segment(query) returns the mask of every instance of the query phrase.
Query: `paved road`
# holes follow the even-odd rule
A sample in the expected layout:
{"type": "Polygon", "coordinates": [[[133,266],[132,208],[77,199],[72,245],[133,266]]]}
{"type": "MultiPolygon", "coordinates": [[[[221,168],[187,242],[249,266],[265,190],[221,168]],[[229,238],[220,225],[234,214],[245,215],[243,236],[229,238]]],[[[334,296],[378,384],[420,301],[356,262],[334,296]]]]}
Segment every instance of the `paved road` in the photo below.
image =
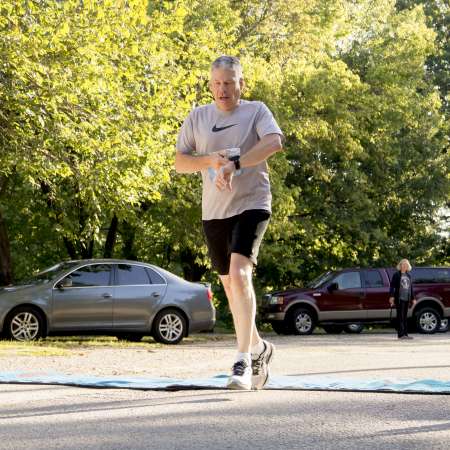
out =
{"type": "MultiPolygon", "coordinates": [[[[240,449],[450,449],[450,396],[372,393],[277,391],[246,392],[204,391],[163,392],[87,389],[51,386],[0,385],[0,450],[39,449],[134,449],[185,450],[240,449]]],[[[398,343],[389,334],[352,336],[312,336],[306,339],[293,337],[273,338],[278,348],[275,370],[279,374],[332,374],[337,377],[369,378],[404,377],[450,379],[450,335],[421,336],[412,343],[398,343]]],[[[226,341],[198,346],[202,359],[197,365],[209,368],[208,353],[216,354],[218,347],[232,355],[234,342],[226,341]]],[[[163,360],[165,354],[180,357],[180,372],[197,369],[184,367],[183,353],[195,351],[195,344],[161,349],[157,356],[163,360]]]]}

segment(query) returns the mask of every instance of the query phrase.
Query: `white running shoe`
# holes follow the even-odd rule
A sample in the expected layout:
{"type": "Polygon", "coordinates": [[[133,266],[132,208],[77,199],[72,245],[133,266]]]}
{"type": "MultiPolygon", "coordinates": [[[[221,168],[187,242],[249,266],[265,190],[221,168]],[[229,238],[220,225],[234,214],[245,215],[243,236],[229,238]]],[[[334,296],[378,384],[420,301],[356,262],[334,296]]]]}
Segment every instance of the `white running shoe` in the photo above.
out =
{"type": "Polygon", "coordinates": [[[232,373],[227,382],[227,388],[237,390],[250,390],[252,387],[252,369],[245,360],[239,360],[233,365],[232,369],[232,373]]]}
{"type": "Polygon", "coordinates": [[[252,355],[252,385],[253,389],[261,389],[265,386],[269,379],[270,373],[269,369],[269,365],[272,359],[275,350],[275,346],[269,342],[263,340],[264,350],[258,355],[252,355]]]}

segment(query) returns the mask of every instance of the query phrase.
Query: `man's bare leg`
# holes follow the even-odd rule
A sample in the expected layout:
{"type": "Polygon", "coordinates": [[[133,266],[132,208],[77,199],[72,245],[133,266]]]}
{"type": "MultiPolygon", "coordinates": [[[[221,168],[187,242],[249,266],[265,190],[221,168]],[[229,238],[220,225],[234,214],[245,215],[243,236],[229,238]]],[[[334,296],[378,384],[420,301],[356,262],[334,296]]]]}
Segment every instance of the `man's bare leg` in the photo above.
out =
{"type": "Polygon", "coordinates": [[[230,269],[229,275],[220,275],[232,314],[236,333],[237,341],[238,351],[244,353],[250,353],[250,349],[261,341],[255,322],[256,312],[256,298],[252,282],[253,263],[247,257],[234,253],[231,256],[230,269]]]}
{"type": "MultiPolygon", "coordinates": [[[[271,343],[262,340],[257,330],[255,322],[256,310],[256,297],[252,282],[252,276],[253,264],[249,259],[242,255],[236,253],[232,253],[231,258],[229,274],[220,276],[229,303],[233,318],[236,333],[238,350],[238,360],[243,359],[250,360],[252,368],[252,387],[255,389],[263,389],[269,378],[269,364],[272,360],[275,347],[271,343]]],[[[228,386],[234,388],[242,388],[234,385],[233,377],[231,377],[228,386]]]]}

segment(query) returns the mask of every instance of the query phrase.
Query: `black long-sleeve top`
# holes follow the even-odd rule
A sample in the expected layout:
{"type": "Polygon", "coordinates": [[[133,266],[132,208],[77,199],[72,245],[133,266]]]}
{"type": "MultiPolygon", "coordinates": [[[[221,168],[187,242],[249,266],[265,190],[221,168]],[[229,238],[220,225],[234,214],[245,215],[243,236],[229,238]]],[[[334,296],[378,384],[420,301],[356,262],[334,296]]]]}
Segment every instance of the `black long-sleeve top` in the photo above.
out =
{"type": "MultiPolygon", "coordinates": [[[[402,272],[398,271],[393,274],[390,284],[390,297],[394,297],[395,303],[397,305],[398,305],[399,299],[400,283],[401,277],[401,273],[402,272]]],[[[411,302],[415,299],[414,294],[414,292],[412,280],[410,274],[407,272],[404,274],[409,278],[410,282],[410,302],[411,302]]]]}

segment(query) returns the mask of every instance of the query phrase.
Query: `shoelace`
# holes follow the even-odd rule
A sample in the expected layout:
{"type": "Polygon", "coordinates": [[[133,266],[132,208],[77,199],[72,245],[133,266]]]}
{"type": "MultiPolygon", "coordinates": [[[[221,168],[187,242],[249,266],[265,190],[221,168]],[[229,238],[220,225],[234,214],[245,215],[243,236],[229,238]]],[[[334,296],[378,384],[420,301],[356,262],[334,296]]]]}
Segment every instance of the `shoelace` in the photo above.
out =
{"type": "Polygon", "coordinates": [[[252,359],[252,367],[253,375],[258,375],[261,373],[265,355],[265,352],[267,348],[266,345],[263,351],[259,356],[257,359],[252,359]]]}
{"type": "Polygon", "coordinates": [[[241,376],[244,374],[245,370],[248,366],[246,362],[243,360],[239,360],[241,361],[237,361],[233,366],[232,371],[233,375],[241,376]]]}

